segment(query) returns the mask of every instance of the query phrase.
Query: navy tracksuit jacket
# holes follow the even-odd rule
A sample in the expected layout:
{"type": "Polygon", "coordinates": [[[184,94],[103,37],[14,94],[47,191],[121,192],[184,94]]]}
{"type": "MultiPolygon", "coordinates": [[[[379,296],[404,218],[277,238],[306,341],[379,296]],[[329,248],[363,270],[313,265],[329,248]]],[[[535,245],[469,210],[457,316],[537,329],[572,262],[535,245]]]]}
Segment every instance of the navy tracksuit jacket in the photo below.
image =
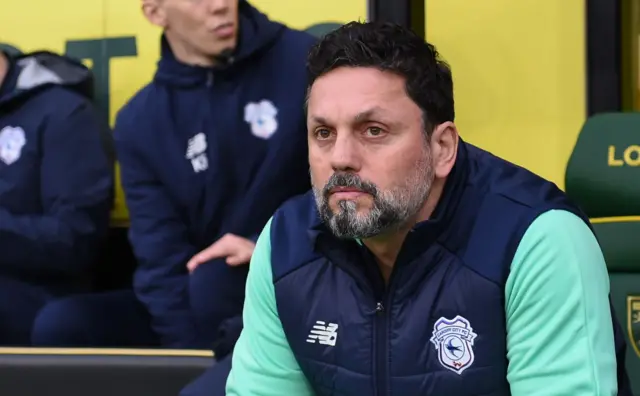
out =
{"type": "Polygon", "coordinates": [[[241,313],[247,267],[229,268],[222,259],[200,266],[190,278],[184,266],[191,257],[227,233],[232,233],[249,238],[256,237],[278,206],[288,198],[309,189],[305,116],[303,110],[307,80],[305,65],[307,53],[315,39],[308,34],[292,30],[269,20],[243,0],[239,4],[239,44],[229,63],[223,67],[207,68],[182,64],[174,57],[166,40],[162,40],[162,56],[153,82],[137,93],[118,114],[115,130],[117,154],[121,164],[122,180],[131,219],[130,238],[138,263],[134,281],[135,294],[152,315],[152,327],[166,347],[210,347],[221,320],[241,313]]]}
{"type": "Polygon", "coordinates": [[[70,59],[46,51],[9,58],[9,68],[0,88],[0,345],[30,345],[31,331],[37,314],[47,302],[57,297],[88,290],[92,287],[93,269],[109,226],[109,217],[113,196],[113,149],[110,131],[91,105],[92,79],[88,68],[70,59]]]}
{"type": "Polygon", "coordinates": [[[109,216],[113,195],[113,158],[108,158],[106,149],[111,136],[92,105],[92,79],[89,70],[81,64],[65,57],[46,52],[39,52],[10,59],[10,68],[0,89],[0,276],[20,280],[33,285],[38,285],[55,294],[86,290],[90,285],[90,271],[109,226],[109,216]]]}

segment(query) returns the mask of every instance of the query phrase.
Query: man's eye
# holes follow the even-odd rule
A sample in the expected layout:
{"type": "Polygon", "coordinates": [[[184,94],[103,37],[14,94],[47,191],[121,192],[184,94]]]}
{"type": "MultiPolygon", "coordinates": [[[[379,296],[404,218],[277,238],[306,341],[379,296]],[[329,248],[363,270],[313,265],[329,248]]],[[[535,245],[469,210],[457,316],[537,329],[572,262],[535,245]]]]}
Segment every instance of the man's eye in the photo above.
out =
{"type": "Polygon", "coordinates": [[[375,137],[379,136],[383,134],[383,130],[381,128],[377,127],[368,127],[366,131],[367,134],[371,136],[375,137]]]}
{"type": "Polygon", "coordinates": [[[316,138],[317,138],[321,140],[327,139],[331,137],[331,132],[327,129],[319,129],[315,131],[316,138]]]}

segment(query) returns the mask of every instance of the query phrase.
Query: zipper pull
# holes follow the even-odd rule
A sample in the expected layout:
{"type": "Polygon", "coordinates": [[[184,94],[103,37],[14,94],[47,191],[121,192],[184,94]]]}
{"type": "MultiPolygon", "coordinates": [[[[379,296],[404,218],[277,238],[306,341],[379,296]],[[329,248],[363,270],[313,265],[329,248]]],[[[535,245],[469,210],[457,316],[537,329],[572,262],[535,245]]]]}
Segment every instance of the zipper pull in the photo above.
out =
{"type": "Polygon", "coordinates": [[[376,310],[375,308],[376,313],[381,314],[383,311],[384,313],[384,307],[382,303],[383,302],[377,302],[376,305],[376,310]]]}
{"type": "Polygon", "coordinates": [[[211,71],[209,71],[207,75],[207,79],[206,84],[207,87],[211,87],[213,84],[213,72],[211,71]]]}

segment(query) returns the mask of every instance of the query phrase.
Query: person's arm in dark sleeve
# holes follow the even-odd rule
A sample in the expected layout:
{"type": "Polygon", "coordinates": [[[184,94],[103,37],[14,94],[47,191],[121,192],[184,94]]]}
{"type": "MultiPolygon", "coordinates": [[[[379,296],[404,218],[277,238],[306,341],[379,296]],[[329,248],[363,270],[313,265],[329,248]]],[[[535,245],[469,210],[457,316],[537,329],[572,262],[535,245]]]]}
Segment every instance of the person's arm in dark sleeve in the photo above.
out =
{"type": "Polygon", "coordinates": [[[75,274],[88,268],[93,262],[109,226],[109,216],[113,198],[113,166],[108,160],[102,140],[105,127],[89,102],[81,102],[70,113],[53,115],[42,132],[41,182],[38,187],[44,212],[40,215],[15,214],[0,207],[0,248],[3,265],[13,266],[14,271],[36,273],[56,273],[75,274]]]}
{"type": "Polygon", "coordinates": [[[173,348],[200,348],[189,304],[187,262],[198,250],[189,242],[186,226],[176,213],[175,209],[165,191],[146,162],[142,153],[132,137],[137,132],[137,128],[118,119],[115,129],[116,147],[121,173],[122,184],[130,217],[130,239],[138,264],[134,278],[134,290],[138,299],[145,305],[152,318],[152,327],[160,337],[163,346],[173,348]]]}

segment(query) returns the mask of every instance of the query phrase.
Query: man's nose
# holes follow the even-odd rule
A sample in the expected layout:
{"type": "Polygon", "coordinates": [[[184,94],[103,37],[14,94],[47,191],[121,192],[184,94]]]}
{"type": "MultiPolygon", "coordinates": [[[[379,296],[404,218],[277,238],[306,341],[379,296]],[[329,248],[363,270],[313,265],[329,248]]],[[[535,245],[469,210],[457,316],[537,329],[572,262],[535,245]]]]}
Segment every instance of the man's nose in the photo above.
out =
{"type": "Polygon", "coordinates": [[[333,169],[337,171],[359,171],[361,166],[359,148],[357,142],[347,133],[338,133],[334,144],[331,151],[331,164],[333,169]]]}

